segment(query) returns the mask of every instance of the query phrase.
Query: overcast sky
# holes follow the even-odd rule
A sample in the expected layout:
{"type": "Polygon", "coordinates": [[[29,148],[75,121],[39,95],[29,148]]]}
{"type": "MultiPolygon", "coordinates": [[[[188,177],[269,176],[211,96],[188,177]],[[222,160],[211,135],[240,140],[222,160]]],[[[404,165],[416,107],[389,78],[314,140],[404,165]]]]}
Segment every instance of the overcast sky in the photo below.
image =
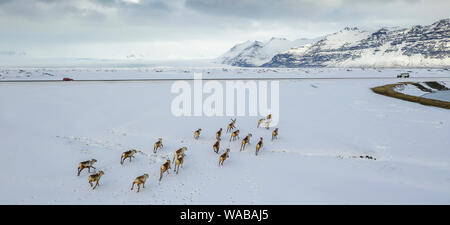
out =
{"type": "Polygon", "coordinates": [[[378,28],[382,26],[396,26],[405,27],[417,24],[428,25],[440,19],[449,18],[450,0],[444,0],[315,0],[65,0],[0,0],[0,54],[4,55],[25,53],[29,56],[38,57],[91,58],[119,59],[131,54],[141,55],[148,59],[160,59],[164,60],[179,59],[214,58],[231,48],[234,44],[248,40],[266,40],[272,37],[284,37],[292,40],[299,38],[312,38],[335,32],[345,27],[378,28]]]}

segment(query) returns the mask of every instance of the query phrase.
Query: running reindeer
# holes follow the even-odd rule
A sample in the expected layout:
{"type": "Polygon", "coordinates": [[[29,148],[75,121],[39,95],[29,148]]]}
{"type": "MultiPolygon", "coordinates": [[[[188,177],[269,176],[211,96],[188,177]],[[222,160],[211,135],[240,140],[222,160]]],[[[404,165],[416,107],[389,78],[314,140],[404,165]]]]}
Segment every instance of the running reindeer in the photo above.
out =
{"type": "Polygon", "coordinates": [[[200,133],[202,129],[200,128],[194,132],[194,139],[198,140],[198,139],[200,135],[200,133]]]}
{"type": "Polygon", "coordinates": [[[258,122],[257,128],[259,128],[261,125],[262,124],[264,123],[265,124],[265,128],[268,129],[269,129],[272,116],[270,113],[269,115],[268,115],[264,118],[259,119],[258,122]]]}
{"type": "Polygon", "coordinates": [[[162,142],[162,138],[157,139],[159,140],[154,144],[154,151],[152,152],[156,153],[157,150],[162,148],[163,146],[162,142]]]}
{"type": "Polygon", "coordinates": [[[169,158],[160,168],[160,177],[159,181],[161,181],[163,176],[163,173],[166,172],[167,172],[168,175],[169,173],[170,168],[171,170],[170,163],[171,165],[170,160],[169,158]]]}
{"type": "Polygon", "coordinates": [[[228,124],[227,129],[226,133],[227,131],[227,133],[233,131],[231,130],[235,128],[236,117],[233,121],[233,119],[231,119],[232,122],[228,124]]]}
{"type": "Polygon", "coordinates": [[[137,191],[138,193],[140,190],[141,183],[144,189],[145,187],[145,183],[146,181],[149,177],[149,175],[145,173],[145,174],[136,178],[135,179],[132,184],[131,190],[133,190],[135,184],[136,184],[138,188],[137,191]]]}
{"type": "Polygon", "coordinates": [[[257,128],[259,128],[262,123],[264,122],[265,118],[262,118],[258,120],[257,128]]]}
{"type": "Polygon", "coordinates": [[[220,142],[221,140],[219,137],[214,145],[213,144],[213,149],[216,154],[218,154],[220,146],[220,142]]]}
{"type": "Polygon", "coordinates": [[[98,161],[96,159],[92,159],[87,161],[81,162],[79,163],[78,167],[78,171],[77,176],[79,176],[82,170],[86,168],[88,168],[88,172],[90,173],[90,168],[92,168],[97,169],[92,165],[98,161]]]}
{"type": "Polygon", "coordinates": [[[265,123],[265,128],[268,130],[270,127],[271,120],[266,120],[265,123]]]}
{"type": "Polygon", "coordinates": [[[174,156],[172,161],[175,163],[175,158],[176,160],[179,156],[184,155],[184,153],[187,149],[187,147],[183,147],[181,148],[176,151],[175,150],[174,156]]]}
{"type": "Polygon", "coordinates": [[[261,136],[260,139],[256,146],[256,153],[255,153],[257,156],[260,149],[263,145],[263,139],[261,136]]]}
{"type": "Polygon", "coordinates": [[[223,167],[223,163],[228,157],[229,159],[229,154],[230,150],[231,149],[227,148],[225,153],[222,154],[219,159],[219,166],[222,165],[223,167]]]}
{"type": "Polygon", "coordinates": [[[222,131],[222,128],[220,128],[216,133],[216,139],[219,140],[220,140],[222,131]]]}
{"type": "Polygon", "coordinates": [[[230,137],[230,143],[232,140],[236,140],[236,138],[239,139],[239,134],[240,130],[237,130],[233,132],[232,133],[230,137]]]}
{"type": "Polygon", "coordinates": [[[250,139],[252,136],[252,134],[250,133],[242,140],[241,145],[240,151],[244,150],[246,145],[250,143],[250,139]]]}
{"type": "Polygon", "coordinates": [[[120,162],[122,166],[126,158],[129,158],[131,163],[131,158],[134,158],[134,154],[137,153],[137,150],[132,149],[132,150],[127,151],[122,153],[120,162]]]}
{"type": "Polygon", "coordinates": [[[183,164],[185,155],[184,153],[179,156],[181,157],[179,157],[175,160],[175,164],[174,173],[175,171],[177,175],[180,167],[180,166],[183,167],[183,164]]]}
{"type": "Polygon", "coordinates": [[[88,179],[90,186],[92,187],[93,185],[93,190],[98,186],[99,186],[99,181],[102,176],[103,176],[104,172],[102,171],[99,172],[91,175],[90,175],[88,179]],[[93,182],[97,182],[96,183],[94,187],[93,184],[93,182]]]}
{"type": "Polygon", "coordinates": [[[276,128],[272,133],[272,142],[274,139],[278,139],[278,128],[276,128]]]}

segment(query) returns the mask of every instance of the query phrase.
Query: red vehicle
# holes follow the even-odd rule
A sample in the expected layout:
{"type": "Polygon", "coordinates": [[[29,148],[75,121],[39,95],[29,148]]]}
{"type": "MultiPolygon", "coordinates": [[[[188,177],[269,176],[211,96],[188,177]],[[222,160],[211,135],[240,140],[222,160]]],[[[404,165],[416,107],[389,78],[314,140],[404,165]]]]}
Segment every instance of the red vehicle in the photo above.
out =
{"type": "Polygon", "coordinates": [[[63,81],[73,81],[73,79],[71,78],[66,78],[68,77],[64,78],[63,77],[63,81]]]}

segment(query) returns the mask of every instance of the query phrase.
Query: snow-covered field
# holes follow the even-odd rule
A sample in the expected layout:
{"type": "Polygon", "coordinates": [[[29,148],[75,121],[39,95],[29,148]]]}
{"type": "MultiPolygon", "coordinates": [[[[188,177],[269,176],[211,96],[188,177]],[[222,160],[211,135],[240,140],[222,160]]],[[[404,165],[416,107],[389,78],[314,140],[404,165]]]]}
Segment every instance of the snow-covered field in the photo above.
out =
{"type": "MultiPolygon", "coordinates": [[[[219,156],[211,150],[215,140],[215,132],[221,127],[225,129],[230,117],[174,117],[170,110],[170,104],[175,95],[170,93],[172,81],[96,82],[0,83],[0,137],[1,167],[0,204],[404,204],[450,204],[450,110],[431,107],[374,94],[369,88],[391,82],[381,79],[356,80],[280,80],[280,105],[279,140],[270,141],[271,130],[256,127],[258,117],[237,117],[237,128],[241,130],[241,139],[249,132],[253,134],[250,145],[243,152],[239,152],[240,141],[228,142],[229,134],[224,133],[221,154],[227,146],[231,148],[230,158],[226,160],[223,167],[218,166],[219,156]],[[188,148],[184,166],[177,175],[172,171],[159,182],[159,166],[182,145],[188,148]],[[89,187],[87,170],[76,176],[78,162],[97,158],[96,169],[105,171],[98,188],[94,190],[89,187]],[[140,194],[130,190],[132,180],[143,173],[151,175],[140,194]],[[132,161],[120,165],[120,153],[133,148],[141,150],[132,161]],[[154,143],[159,137],[163,138],[164,148],[156,154],[152,153],[154,143]],[[255,146],[259,137],[264,137],[264,145],[259,155],[255,156],[255,146]],[[193,131],[202,127],[201,139],[193,140],[193,131]],[[353,158],[361,155],[372,155],[376,160],[353,158]]],[[[94,77],[91,72],[69,71],[57,73],[58,79],[68,76],[78,79],[122,77],[126,73],[133,78],[147,77],[146,73],[134,73],[128,70],[123,73],[100,72],[94,77]]],[[[414,70],[411,76],[443,77],[439,81],[450,81],[448,71],[428,70],[414,70]]],[[[39,72],[29,77],[15,77],[2,71],[0,79],[55,79],[39,72]]],[[[361,76],[362,72],[334,70],[325,75],[335,74],[341,77],[361,76]]],[[[363,75],[396,76],[399,71],[387,69],[385,73],[371,70],[363,75]]],[[[272,77],[275,72],[263,73],[241,70],[248,77],[272,77]]],[[[223,77],[227,72],[220,69],[219,75],[205,73],[204,77],[223,77]]],[[[190,77],[193,71],[172,75],[190,77]]],[[[322,73],[315,69],[318,78],[322,73]]],[[[239,77],[237,71],[232,77],[239,77]]]]}
{"type": "Polygon", "coordinates": [[[92,68],[93,67],[79,68],[6,68],[0,69],[0,81],[5,80],[60,80],[65,77],[73,78],[77,80],[89,80],[104,79],[108,80],[127,79],[169,79],[192,78],[194,73],[202,73],[205,79],[257,78],[357,78],[395,78],[394,81],[406,81],[395,77],[402,72],[409,72],[411,77],[450,78],[450,71],[446,69],[403,69],[349,68],[255,68],[235,67],[220,65],[216,66],[200,66],[196,67],[178,66],[136,67],[132,68],[126,67],[92,68]]]}

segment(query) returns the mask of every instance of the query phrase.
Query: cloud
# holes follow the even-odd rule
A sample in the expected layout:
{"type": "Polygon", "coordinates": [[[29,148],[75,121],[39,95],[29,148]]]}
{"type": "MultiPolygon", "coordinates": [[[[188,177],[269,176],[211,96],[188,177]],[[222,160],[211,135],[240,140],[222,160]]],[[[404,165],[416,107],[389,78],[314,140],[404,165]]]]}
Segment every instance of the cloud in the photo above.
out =
{"type": "Polygon", "coordinates": [[[67,0],[63,1],[55,0],[0,0],[0,28],[4,31],[0,37],[0,50],[9,51],[25,51],[31,55],[43,56],[106,57],[104,52],[120,52],[120,54],[146,52],[155,57],[164,58],[165,51],[171,45],[167,58],[175,56],[176,49],[182,49],[183,57],[214,57],[225,51],[237,42],[248,40],[263,40],[275,36],[293,39],[304,37],[312,38],[334,32],[347,26],[365,27],[426,25],[449,16],[447,11],[450,6],[450,2],[446,0],[379,0],[375,1],[353,0],[171,0],[67,0]],[[201,43],[208,43],[206,49],[201,43]]]}

